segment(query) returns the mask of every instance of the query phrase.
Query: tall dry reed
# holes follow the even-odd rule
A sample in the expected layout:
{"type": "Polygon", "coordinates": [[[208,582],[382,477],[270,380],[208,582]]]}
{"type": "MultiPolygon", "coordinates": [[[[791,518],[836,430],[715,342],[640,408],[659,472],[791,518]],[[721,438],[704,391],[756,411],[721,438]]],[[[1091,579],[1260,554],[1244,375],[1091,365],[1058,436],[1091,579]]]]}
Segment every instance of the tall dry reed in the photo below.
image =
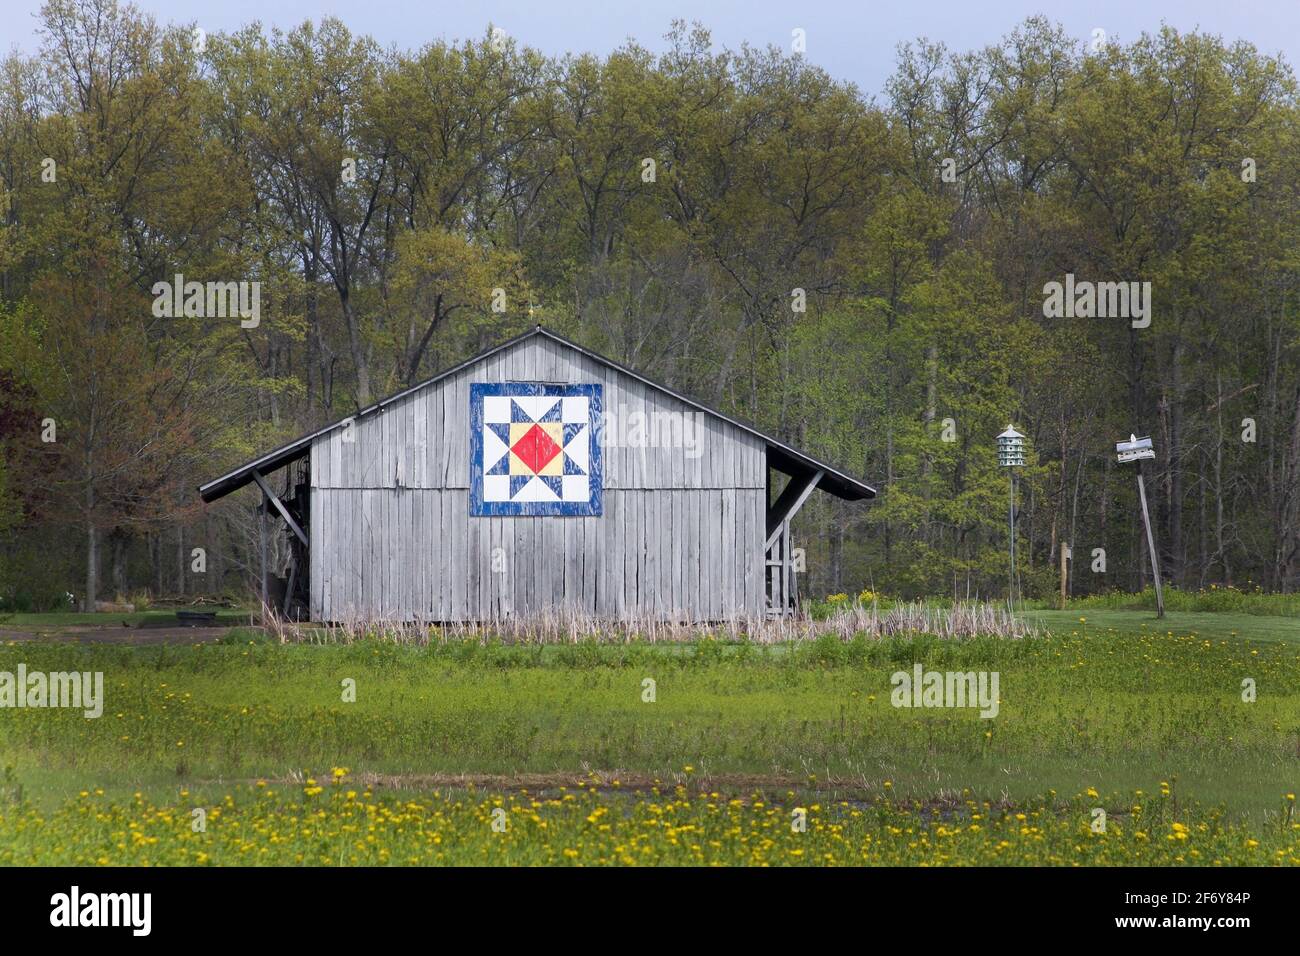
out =
{"type": "Polygon", "coordinates": [[[651,643],[690,642],[707,636],[717,640],[747,640],[765,644],[814,640],[830,634],[846,642],[860,634],[873,639],[926,634],[956,641],[985,635],[1019,639],[1037,634],[1035,626],[1008,612],[1005,606],[980,602],[960,603],[951,608],[933,608],[919,601],[882,610],[873,605],[848,605],[821,619],[736,617],[705,623],[648,616],[616,620],[599,618],[569,608],[557,608],[534,614],[473,622],[430,622],[399,620],[350,619],[326,625],[301,625],[285,621],[272,612],[263,614],[264,625],[279,642],[342,643],[373,639],[420,646],[431,642],[498,641],[508,644],[553,644],[586,642],[621,643],[640,641],[651,643]]]}

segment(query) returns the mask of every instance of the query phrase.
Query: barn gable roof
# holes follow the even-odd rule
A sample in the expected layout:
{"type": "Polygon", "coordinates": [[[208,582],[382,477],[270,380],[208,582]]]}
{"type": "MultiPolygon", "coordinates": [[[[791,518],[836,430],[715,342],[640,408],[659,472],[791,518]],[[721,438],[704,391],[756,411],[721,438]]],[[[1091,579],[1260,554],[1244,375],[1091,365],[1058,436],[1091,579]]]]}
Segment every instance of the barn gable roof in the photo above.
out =
{"type": "Polygon", "coordinates": [[[254,481],[254,474],[265,474],[309,454],[314,440],[344,426],[348,421],[359,421],[412,394],[430,386],[486,359],[536,336],[544,337],[579,352],[591,360],[629,376],[696,409],[722,420],[762,440],[766,445],[769,465],[790,476],[807,477],[822,472],[816,486],[846,500],[859,500],[876,496],[875,488],[732,416],[728,415],[650,379],[635,370],[624,366],[538,325],[534,329],[483,352],[418,384],[376,402],[354,414],[335,421],[243,464],[224,475],[200,486],[198,490],[203,502],[214,501],[254,481]]]}

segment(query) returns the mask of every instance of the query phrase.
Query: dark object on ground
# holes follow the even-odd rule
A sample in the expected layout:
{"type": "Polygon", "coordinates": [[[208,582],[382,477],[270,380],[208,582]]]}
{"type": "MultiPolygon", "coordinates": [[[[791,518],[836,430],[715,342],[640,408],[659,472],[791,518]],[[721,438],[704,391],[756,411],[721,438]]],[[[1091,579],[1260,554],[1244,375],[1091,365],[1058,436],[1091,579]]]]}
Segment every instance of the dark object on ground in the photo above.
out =
{"type": "Polygon", "coordinates": [[[192,627],[207,627],[216,625],[216,612],[203,612],[184,610],[177,610],[174,615],[184,625],[192,627]]]}

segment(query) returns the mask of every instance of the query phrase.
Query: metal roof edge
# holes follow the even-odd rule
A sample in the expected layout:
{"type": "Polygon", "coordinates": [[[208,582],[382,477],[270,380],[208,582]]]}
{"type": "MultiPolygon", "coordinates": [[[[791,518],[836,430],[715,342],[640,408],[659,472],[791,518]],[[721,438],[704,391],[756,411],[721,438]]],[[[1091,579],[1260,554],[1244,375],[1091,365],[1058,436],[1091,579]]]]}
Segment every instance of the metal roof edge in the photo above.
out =
{"type": "Polygon", "coordinates": [[[824,476],[820,485],[825,490],[847,500],[877,497],[876,489],[833,466],[811,456],[741,420],[721,412],[649,378],[644,375],[539,325],[417,384],[373,403],[353,414],[337,420],[245,463],[218,478],[199,486],[197,491],[204,502],[215,501],[252,481],[252,472],[268,465],[278,468],[308,453],[312,442],[351,421],[358,420],[381,411],[387,406],[496,354],[536,336],[542,336],[581,353],[594,361],[635,379],[688,405],[724,421],[762,440],[770,451],[774,449],[810,469],[823,471],[834,480],[828,483],[824,476]],[[843,494],[834,486],[843,484],[843,494]]]}
{"type": "Polygon", "coordinates": [[[541,327],[537,326],[419,383],[372,403],[356,412],[321,427],[240,466],[218,478],[199,486],[198,491],[202,500],[208,502],[219,499],[252,481],[251,473],[261,465],[273,462],[276,468],[300,457],[310,449],[311,442],[342,426],[349,421],[356,421],[381,411],[387,406],[497,353],[522,342],[540,333],[541,327]]]}
{"type": "Polygon", "coordinates": [[[640,381],[689,405],[724,421],[763,440],[769,448],[778,449],[810,469],[823,471],[856,490],[861,492],[861,497],[875,498],[878,492],[874,487],[854,478],[838,468],[798,450],[789,444],[762,431],[753,425],[722,412],[651,379],[637,371],[599,354],[550,330],[538,326],[536,332],[561,344],[574,349],[594,360],[640,381]]]}

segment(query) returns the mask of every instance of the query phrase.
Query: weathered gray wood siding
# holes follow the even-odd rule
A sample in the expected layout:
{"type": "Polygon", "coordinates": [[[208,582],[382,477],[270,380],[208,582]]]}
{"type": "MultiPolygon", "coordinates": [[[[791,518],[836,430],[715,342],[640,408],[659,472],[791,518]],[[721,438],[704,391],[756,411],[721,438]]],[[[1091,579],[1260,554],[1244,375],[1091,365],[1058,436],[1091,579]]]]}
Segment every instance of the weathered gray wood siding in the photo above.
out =
{"type": "Polygon", "coordinates": [[[664,616],[698,621],[763,614],[766,458],[762,440],[555,341],[537,335],[355,422],[349,442],[343,428],[316,439],[311,450],[311,595],[313,619],[324,621],[367,619],[458,621],[568,608],[607,617],[664,616]],[[469,513],[469,383],[506,381],[604,384],[604,405],[623,429],[634,411],[653,423],[655,413],[692,413],[700,426],[696,458],[681,447],[630,447],[616,439],[603,444],[603,515],[587,517],[471,517],[469,513]]]}

